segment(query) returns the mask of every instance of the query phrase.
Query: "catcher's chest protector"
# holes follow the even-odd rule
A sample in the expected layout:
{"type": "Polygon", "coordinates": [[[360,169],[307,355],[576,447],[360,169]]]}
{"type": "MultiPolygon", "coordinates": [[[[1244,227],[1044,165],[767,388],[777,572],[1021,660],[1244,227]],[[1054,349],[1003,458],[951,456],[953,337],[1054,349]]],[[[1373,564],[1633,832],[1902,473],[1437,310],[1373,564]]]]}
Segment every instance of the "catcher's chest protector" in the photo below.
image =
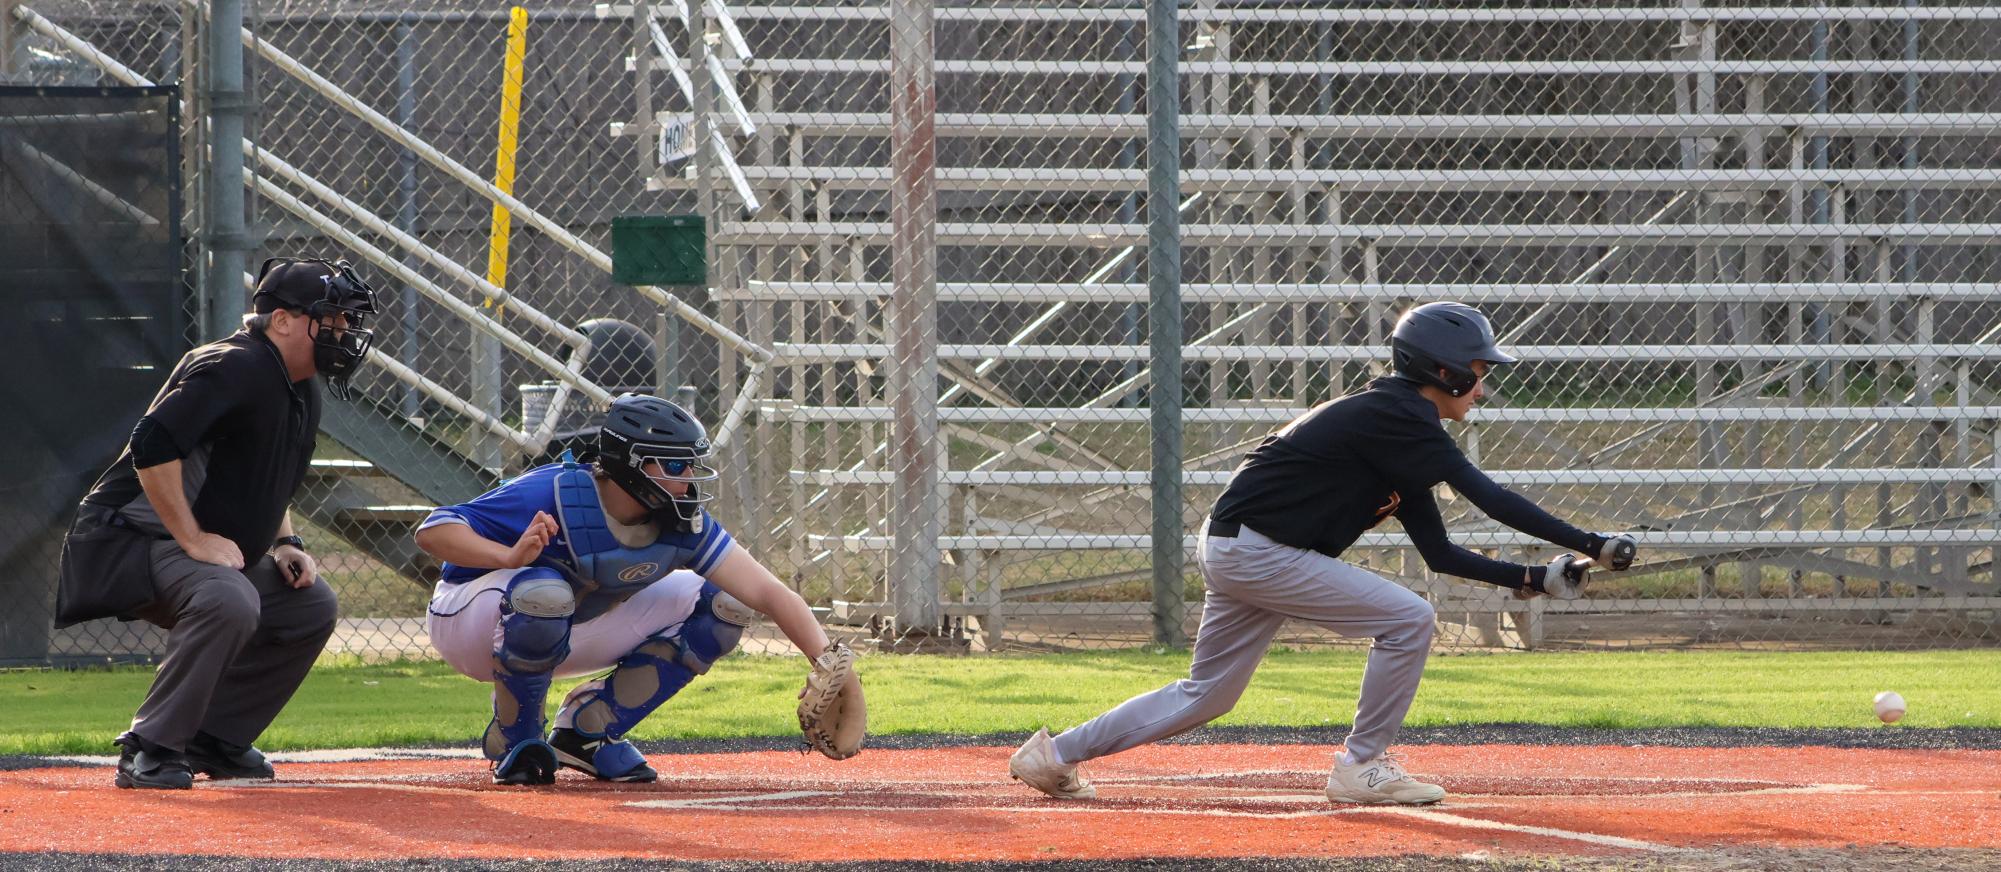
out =
{"type": "MultiPolygon", "coordinates": [[[[580,604],[576,621],[585,621],[677,569],[693,565],[706,556],[699,552],[704,540],[698,520],[695,532],[666,532],[649,545],[631,548],[618,541],[609,527],[590,471],[571,463],[553,478],[567,553],[553,549],[544,551],[543,561],[557,563],[580,588],[580,604]]],[[[708,541],[710,549],[728,547],[729,537],[723,536],[708,541]]]]}

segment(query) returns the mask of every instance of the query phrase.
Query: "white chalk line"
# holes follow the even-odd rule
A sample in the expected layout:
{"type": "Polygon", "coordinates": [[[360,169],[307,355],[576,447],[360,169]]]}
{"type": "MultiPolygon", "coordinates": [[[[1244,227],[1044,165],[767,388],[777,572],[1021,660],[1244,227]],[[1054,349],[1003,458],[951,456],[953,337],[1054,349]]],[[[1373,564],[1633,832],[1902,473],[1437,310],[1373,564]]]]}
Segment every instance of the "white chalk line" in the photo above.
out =
{"type": "Polygon", "coordinates": [[[837,796],[842,794],[827,792],[787,791],[753,796],[631,801],[620,805],[634,808],[781,813],[831,811],[849,813],[934,813],[939,811],[1048,815],[1075,814],[1132,814],[1285,819],[1328,816],[1368,811],[1368,807],[1330,808],[1288,812],[1258,812],[1222,809],[1189,809],[1119,806],[1086,802],[1015,806],[888,806],[841,804],[837,803],[808,805],[788,804],[781,806],[755,804],[805,796],[837,796]]]}
{"type": "MultiPolygon", "coordinates": [[[[1327,777],[1327,770],[1274,769],[1253,769],[1203,773],[1177,773],[1150,775],[1125,775],[1093,780],[1101,782],[1191,781],[1254,776],[1327,777]]],[[[1582,780],[1654,783],[1697,781],[1727,783],[1770,783],[1770,778],[1714,777],[1697,778],[1666,776],[1584,776],[1553,774],[1545,775],[1492,774],[1483,775],[1461,773],[1458,777],[1503,779],[1508,778],[1557,780],[1582,780]]],[[[1430,776],[1441,777],[1438,773],[1429,773],[1430,776]]],[[[1419,772],[1412,774],[1422,776],[1428,774],[1419,772]]]]}
{"type": "Polygon", "coordinates": [[[1461,816],[1424,808],[1381,806],[1369,807],[1391,814],[1455,826],[1484,830],[1497,830],[1562,839],[1609,847],[1658,853],[1684,853],[1693,849],[1589,832],[1502,822],[1461,816]]]}
{"type": "MultiPolygon", "coordinates": [[[[273,752],[267,754],[267,759],[274,764],[297,763],[340,763],[432,759],[482,759],[483,755],[479,749],[463,748],[355,748],[273,752]]],[[[89,765],[115,765],[119,758],[115,756],[91,755],[44,756],[39,759],[89,765]]]]}
{"type": "MultiPolygon", "coordinates": [[[[1126,814],[1269,819],[1277,820],[1369,814],[1394,815],[1470,829],[1504,831],[1581,842],[1598,846],[1657,853],[1685,852],[1691,849],[1603,834],[1466,817],[1428,808],[1388,805],[1350,805],[1281,812],[1264,812],[1223,809],[1185,809],[1102,805],[1088,801],[1026,806],[961,806],[944,809],[934,806],[894,807],[832,803],[827,804],[771,806],[766,803],[838,793],[808,791],[786,791],[748,796],[667,800],[646,800],[621,803],[626,807],[654,809],[691,809],[761,813],[839,812],[849,814],[899,812],[933,813],[940,811],[1042,815],[1126,814]]],[[[1275,796],[1265,800],[1290,804],[1326,803],[1321,797],[1275,796]]]]}
{"type": "Polygon", "coordinates": [[[308,789],[364,789],[431,794],[466,795],[465,788],[380,781],[341,782],[337,781],[275,781],[225,780],[212,783],[211,789],[246,789],[259,790],[308,789]]]}
{"type": "MultiPolygon", "coordinates": [[[[747,804],[739,808],[736,804],[780,801],[801,798],[840,795],[829,791],[792,790],[742,796],[707,797],[665,800],[646,800],[623,803],[628,806],[646,808],[723,808],[731,810],[759,810],[747,804]]],[[[802,807],[798,806],[787,806],[788,810],[802,807]]]]}

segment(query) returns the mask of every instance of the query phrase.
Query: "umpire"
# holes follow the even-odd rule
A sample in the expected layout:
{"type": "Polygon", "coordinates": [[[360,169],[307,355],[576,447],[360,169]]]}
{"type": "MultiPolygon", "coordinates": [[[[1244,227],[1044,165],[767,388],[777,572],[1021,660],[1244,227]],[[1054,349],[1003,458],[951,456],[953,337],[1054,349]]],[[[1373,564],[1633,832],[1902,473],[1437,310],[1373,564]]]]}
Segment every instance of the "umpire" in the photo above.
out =
{"type": "Polygon", "coordinates": [[[121,788],[190,788],[196,771],[214,778],[273,778],[273,769],[253,744],[290,698],[331,636],[337,599],[292,527],[288,506],[309,468],[322,407],[315,376],[342,390],[373,339],[363,320],[374,312],[373,291],[342,261],[274,259],[264,262],[243,330],[186,353],[136,425],[126,448],[84,499],[64,547],[58,619],[65,624],[100,617],[146,620],[169,631],[154,681],[127,730],[115,740],[122,750],[114,782],[121,788]]]}

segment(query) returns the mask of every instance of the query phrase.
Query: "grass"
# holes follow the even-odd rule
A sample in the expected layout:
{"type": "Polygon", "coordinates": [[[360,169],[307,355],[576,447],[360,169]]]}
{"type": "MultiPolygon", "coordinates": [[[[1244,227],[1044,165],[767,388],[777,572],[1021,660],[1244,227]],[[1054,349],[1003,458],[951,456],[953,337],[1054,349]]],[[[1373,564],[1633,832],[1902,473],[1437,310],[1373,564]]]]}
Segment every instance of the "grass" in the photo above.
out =
{"type": "MultiPolygon", "coordinates": [[[[1625,652],[1434,657],[1407,723],[1414,726],[1493,723],[1527,723],[1600,728],[1715,726],[1814,728],[1874,726],[1870,700],[1877,690],[1898,689],[1913,706],[1901,727],[2001,727],[2001,662],[1986,650],[1893,653],[1625,652]]],[[[1186,674],[1186,652],[1130,651],[1083,655],[972,658],[872,657],[864,660],[873,733],[1023,733],[1040,725],[1073,726],[1127,698],[1186,674]]],[[[488,720],[487,688],[436,663],[361,664],[336,662],[319,666],[259,745],[271,749],[467,743],[488,720]]],[[[104,754],[151,681],[149,669],[0,672],[0,754],[104,754]]],[[[804,664],[796,658],[735,655],[697,681],[632,734],[643,739],[785,736],[794,733],[792,707],[804,664]]],[[[1224,725],[1316,726],[1348,723],[1364,663],[1361,652],[1278,650],[1270,655],[1236,710],[1217,722],[1224,725]]],[[[550,697],[555,701],[573,682],[560,682],[550,697]]]]}

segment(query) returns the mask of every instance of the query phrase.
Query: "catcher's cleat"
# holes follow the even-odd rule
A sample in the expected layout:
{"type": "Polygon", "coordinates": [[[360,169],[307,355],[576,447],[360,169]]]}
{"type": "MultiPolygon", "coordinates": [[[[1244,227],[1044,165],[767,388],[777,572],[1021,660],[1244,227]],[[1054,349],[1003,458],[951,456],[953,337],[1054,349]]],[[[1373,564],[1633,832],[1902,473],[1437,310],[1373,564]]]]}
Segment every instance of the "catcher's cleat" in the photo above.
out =
{"type": "Polygon", "coordinates": [[[1047,729],[1043,727],[1027,740],[1010,758],[1009,770],[1011,777],[1054,798],[1070,800],[1086,800],[1096,798],[1095,788],[1079,776],[1076,765],[1061,763],[1047,729]]]}
{"type": "Polygon", "coordinates": [[[603,781],[625,783],[651,783],[658,779],[658,773],[648,765],[643,755],[627,740],[611,740],[604,736],[588,737],[575,729],[557,728],[552,731],[548,742],[561,766],[583,772],[603,781]]]}
{"type": "Polygon", "coordinates": [[[183,754],[153,744],[128,731],[113,740],[122,748],[113,783],[119,788],[170,789],[191,789],[194,777],[183,754]]]}
{"type": "Polygon", "coordinates": [[[188,744],[186,751],[188,764],[194,773],[206,774],[212,779],[275,779],[275,771],[262,752],[254,747],[232,745],[203,732],[198,732],[188,744]]]}
{"type": "Polygon", "coordinates": [[[1413,805],[1429,804],[1441,801],[1446,795],[1444,788],[1414,779],[1407,773],[1398,759],[1388,751],[1371,760],[1352,764],[1337,761],[1327,783],[1326,795],[1330,802],[1375,804],[1390,803],[1413,805]]]}
{"type": "Polygon", "coordinates": [[[492,776],[494,784],[511,785],[542,785],[553,784],[559,766],[554,749],[546,742],[539,739],[531,739],[518,744],[508,751],[506,755],[494,763],[492,776]]]}

